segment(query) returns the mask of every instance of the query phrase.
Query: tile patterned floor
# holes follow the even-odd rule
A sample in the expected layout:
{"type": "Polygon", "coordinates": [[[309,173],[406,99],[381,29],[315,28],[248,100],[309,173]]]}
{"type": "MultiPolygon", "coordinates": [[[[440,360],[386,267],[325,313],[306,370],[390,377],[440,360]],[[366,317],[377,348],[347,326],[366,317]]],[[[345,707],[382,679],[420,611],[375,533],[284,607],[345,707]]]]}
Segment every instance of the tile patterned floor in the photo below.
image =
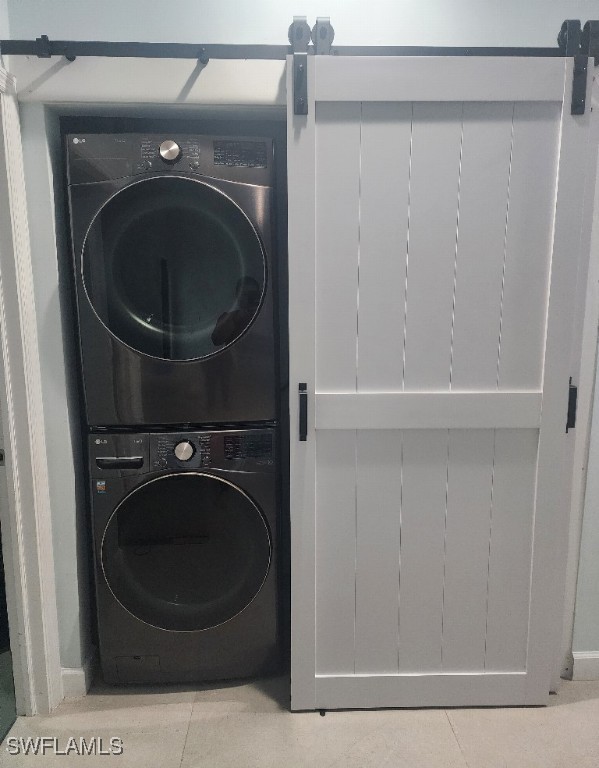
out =
{"type": "Polygon", "coordinates": [[[289,713],[288,708],[288,684],[281,678],[246,684],[236,684],[198,689],[136,687],[123,689],[95,686],[87,697],[66,701],[51,715],[17,719],[8,737],[56,737],[64,751],[68,737],[102,737],[105,748],[113,735],[122,738],[124,752],[121,756],[33,755],[10,755],[5,742],[0,749],[0,765],[16,768],[69,768],[101,766],[157,768],[302,768],[440,768],[599,768],[599,683],[564,683],[547,708],[516,708],[433,710],[394,710],[351,712],[330,712],[323,718],[317,713],[289,713]]]}

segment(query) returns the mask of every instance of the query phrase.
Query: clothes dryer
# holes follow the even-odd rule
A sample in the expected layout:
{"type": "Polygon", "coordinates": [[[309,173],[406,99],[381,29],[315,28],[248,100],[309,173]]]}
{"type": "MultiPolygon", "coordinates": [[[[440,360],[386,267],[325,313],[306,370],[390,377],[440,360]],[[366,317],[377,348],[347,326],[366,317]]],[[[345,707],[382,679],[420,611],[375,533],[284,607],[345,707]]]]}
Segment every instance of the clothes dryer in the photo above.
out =
{"type": "Polygon", "coordinates": [[[125,426],[233,424],[276,420],[272,228],[273,144],[272,139],[173,134],[73,134],[66,136],[69,200],[85,405],[88,426],[125,426]]]}

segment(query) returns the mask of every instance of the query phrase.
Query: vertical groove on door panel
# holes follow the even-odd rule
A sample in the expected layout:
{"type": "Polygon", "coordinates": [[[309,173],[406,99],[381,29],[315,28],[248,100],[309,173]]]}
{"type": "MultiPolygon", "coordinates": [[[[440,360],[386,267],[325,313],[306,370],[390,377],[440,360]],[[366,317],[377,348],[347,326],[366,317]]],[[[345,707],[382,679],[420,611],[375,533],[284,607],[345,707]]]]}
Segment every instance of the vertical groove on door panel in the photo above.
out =
{"type": "Polygon", "coordinates": [[[360,103],[318,104],[316,135],[316,297],[316,388],[320,391],[356,392],[356,331],[358,276],[360,121],[360,103]]]}
{"type": "Polygon", "coordinates": [[[405,265],[404,290],[403,338],[402,359],[402,376],[401,389],[405,390],[406,342],[408,298],[409,260],[410,240],[411,200],[412,160],[413,138],[413,124],[414,104],[410,103],[410,130],[409,153],[408,182],[407,223],[406,242],[405,265]]]}
{"type": "Polygon", "coordinates": [[[450,362],[450,347],[458,181],[461,129],[461,103],[414,103],[410,191],[409,293],[406,321],[405,388],[409,390],[424,388],[448,389],[448,374],[450,362]]]}
{"type": "Polygon", "coordinates": [[[443,646],[444,624],[445,614],[444,616],[445,597],[446,577],[447,555],[447,533],[448,511],[449,481],[450,449],[450,438],[451,432],[448,428],[447,433],[446,468],[445,503],[443,549],[443,568],[442,587],[441,604],[440,608],[441,612],[441,667],[443,667],[443,646]]]}
{"type": "Polygon", "coordinates": [[[398,566],[401,484],[401,432],[397,430],[360,430],[358,434],[357,505],[356,610],[356,644],[355,673],[391,674],[397,672],[397,615],[390,608],[398,603],[398,566]]]}
{"type": "Polygon", "coordinates": [[[507,224],[505,273],[501,334],[499,373],[499,389],[541,389],[553,225],[559,120],[560,112],[559,105],[551,103],[516,103],[514,111],[514,123],[509,216],[507,224]]]}
{"type": "Polygon", "coordinates": [[[399,391],[402,385],[403,363],[406,257],[406,245],[408,238],[408,197],[411,121],[411,103],[364,103],[362,107],[360,192],[359,331],[358,391],[399,391]]]}
{"type": "Polygon", "coordinates": [[[493,512],[490,549],[485,668],[487,672],[520,671],[525,669],[527,641],[533,516],[538,443],[538,429],[496,430],[493,494],[493,512]]]}
{"type": "Polygon", "coordinates": [[[491,553],[491,535],[493,524],[495,478],[496,446],[497,432],[495,428],[493,431],[493,449],[491,479],[491,493],[487,533],[488,531],[487,559],[487,563],[485,587],[486,594],[485,611],[485,632],[484,655],[484,664],[486,667],[488,631],[489,607],[489,591],[490,575],[491,553]]]}
{"type": "Polygon", "coordinates": [[[317,438],[316,511],[316,672],[322,674],[352,674],[354,670],[355,578],[356,562],[356,432],[352,430],[318,431],[317,438]]]}
{"type": "Polygon", "coordinates": [[[512,172],[514,128],[515,102],[512,106],[512,118],[510,142],[510,147],[507,198],[505,213],[503,248],[500,308],[499,331],[497,346],[496,373],[496,389],[499,389],[499,383],[503,318],[505,287],[506,261],[507,255],[507,238],[509,219],[510,199],[512,172]]]}
{"type": "Polygon", "coordinates": [[[489,512],[490,508],[494,441],[493,430],[457,430],[450,430],[448,473],[447,514],[443,617],[443,670],[452,672],[484,670],[485,648],[489,535],[489,512]]]}
{"type": "Polygon", "coordinates": [[[359,361],[360,353],[360,290],[362,246],[361,242],[362,214],[362,181],[363,149],[362,145],[363,139],[363,104],[360,104],[359,141],[358,149],[359,153],[358,174],[358,201],[357,264],[356,309],[355,366],[355,391],[358,392],[359,361]]]}
{"type": "Polygon", "coordinates": [[[500,321],[503,263],[509,176],[513,105],[509,103],[468,103],[464,105],[462,150],[460,166],[459,229],[456,241],[456,260],[454,284],[454,303],[451,354],[451,388],[455,390],[496,389],[497,357],[497,342],[500,321]]]}
{"type": "Polygon", "coordinates": [[[403,471],[402,494],[399,645],[399,672],[422,672],[439,670],[441,666],[441,619],[445,502],[446,494],[447,430],[406,430],[403,434],[403,471]]]}
{"type": "Polygon", "coordinates": [[[461,134],[460,139],[460,148],[458,174],[457,205],[455,236],[455,246],[454,257],[453,280],[452,304],[451,321],[450,350],[449,379],[449,388],[451,391],[452,385],[453,361],[454,353],[455,310],[456,306],[457,270],[458,262],[458,246],[460,234],[460,214],[461,192],[462,169],[464,134],[464,105],[462,102],[461,134]]]}
{"type": "Polygon", "coordinates": [[[399,667],[401,655],[400,642],[401,593],[401,547],[402,535],[403,513],[403,495],[404,463],[404,431],[400,431],[400,488],[399,511],[399,534],[397,556],[397,601],[396,632],[396,670],[399,671],[399,667]]]}
{"type": "Polygon", "coordinates": [[[357,603],[358,599],[357,592],[358,551],[359,536],[358,525],[358,452],[359,448],[358,443],[358,438],[359,432],[355,429],[354,434],[355,457],[354,460],[354,558],[354,579],[353,588],[354,598],[353,621],[353,647],[352,651],[353,667],[354,675],[356,672],[356,642],[357,620],[357,603]]]}

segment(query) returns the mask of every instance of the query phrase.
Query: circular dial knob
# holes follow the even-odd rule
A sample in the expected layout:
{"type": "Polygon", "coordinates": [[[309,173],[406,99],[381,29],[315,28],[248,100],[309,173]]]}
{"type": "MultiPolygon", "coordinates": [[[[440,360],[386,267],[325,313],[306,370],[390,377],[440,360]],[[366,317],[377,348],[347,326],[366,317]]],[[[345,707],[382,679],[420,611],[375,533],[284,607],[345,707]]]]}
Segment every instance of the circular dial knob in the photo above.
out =
{"type": "Polygon", "coordinates": [[[159,148],[159,152],[163,160],[167,162],[173,162],[178,159],[181,154],[181,149],[175,141],[171,140],[166,140],[161,143],[159,148]]]}
{"type": "Polygon", "coordinates": [[[195,450],[194,445],[189,441],[181,441],[175,446],[174,451],[176,458],[180,461],[188,461],[194,456],[195,450]]]}

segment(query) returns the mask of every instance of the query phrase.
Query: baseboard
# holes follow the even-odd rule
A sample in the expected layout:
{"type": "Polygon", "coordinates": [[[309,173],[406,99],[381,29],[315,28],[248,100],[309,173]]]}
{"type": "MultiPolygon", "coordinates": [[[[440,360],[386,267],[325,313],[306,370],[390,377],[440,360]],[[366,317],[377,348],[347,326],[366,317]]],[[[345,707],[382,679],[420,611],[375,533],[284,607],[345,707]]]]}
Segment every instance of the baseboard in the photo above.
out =
{"type": "Polygon", "coordinates": [[[573,668],[573,675],[572,680],[579,681],[599,680],[599,651],[597,652],[573,652],[573,657],[574,661],[573,668]]]}
{"type": "Polygon", "coordinates": [[[95,664],[95,654],[91,653],[87,658],[82,667],[70,668],[62,667],[62,672],[63,694],[64,698],[77,698],[86,695],[90,687],[92,681],[95,664]]]}

